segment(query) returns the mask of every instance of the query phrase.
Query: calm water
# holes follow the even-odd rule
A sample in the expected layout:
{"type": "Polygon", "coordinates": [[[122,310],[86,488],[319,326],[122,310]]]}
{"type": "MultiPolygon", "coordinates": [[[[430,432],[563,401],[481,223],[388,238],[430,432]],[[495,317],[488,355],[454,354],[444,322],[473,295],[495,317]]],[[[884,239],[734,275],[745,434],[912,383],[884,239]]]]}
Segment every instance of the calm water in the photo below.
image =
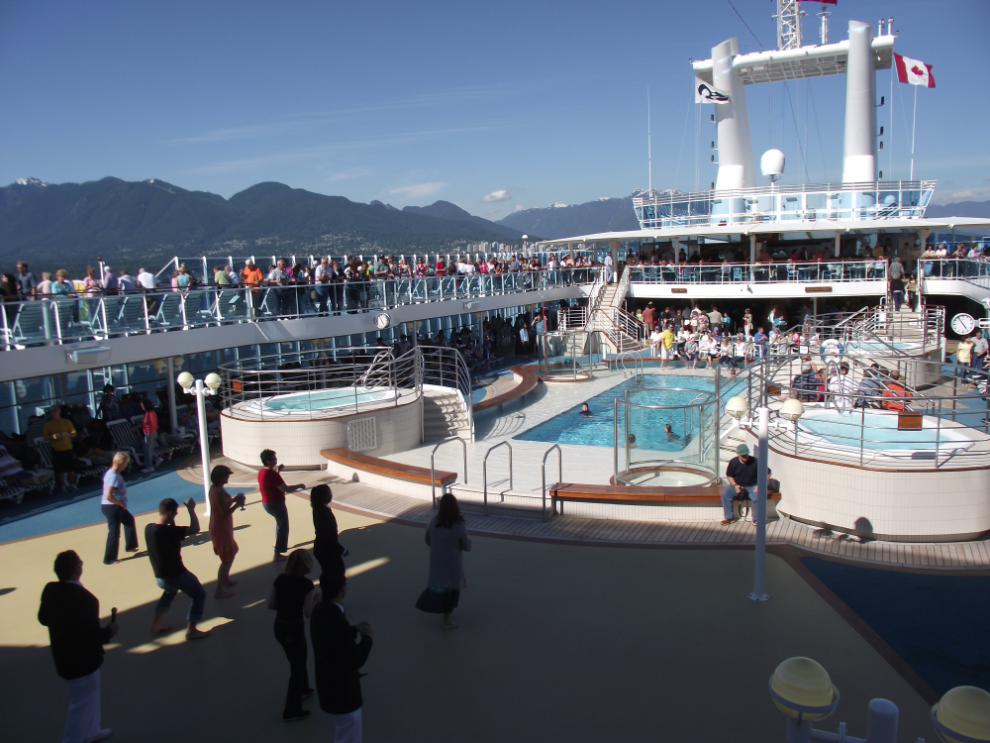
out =
{"type": "MultiPolygon", "coordinates": [[[[634,378],[590,399],[579,401],[574,407],[560,415],[514,437],[519,440],[591,446],[612,447],[614,443],[614,399],[624,399],[625,390],[639,390],[644,387],[661,388],[630,395],[630,402],[639,405],[687,405],[703,391],[714,392],[714,380],[709,378],[673,375],[646,375],[639,385],[634,378]],[[582,417],[580,410],[583,402],[588,402],[592,415],[582,417]],[[667,390],[675,387],[690,388],[686,391],[667,390]]],[[[632,409],[630,421],[630,433],[636,436],[636,448],[663,451],[679,452],[697,433],[697,412],[695,412],[695,427],[685,435],[685,416],[681,409],[657,411],[653,410],[632,409]],[[664,432],[664,426],[671,423],[673,431],[680,439],[670,440],[664,432]]],[[[622,406],[619,409],[619,433],[623,436],[625,423],[622,406]]]]}
{"type": "MultiPolygon", "coordinates": [[[[808,431],[831,443],[846,446],[859,447],[861,434],[864,448],[878,450],[934,450],[936,446],[937,430],[932,428],[925,428],[921,430],[898,430],[897,426],[898,418],[897,414],[866,413],[865,422],[861,431],[861,413],[857,411],[849,415],[837,415],[808,417],[800,420],[799,427],[801,431],[808,431]]],[[[953,434],[943,430],[938,438],[940,447],[958,446],[959,441],[953,434]]]]}
{"type": "Polygon", "coordinates": [[[364,388],[345,388],[331,389],[285,395],[266,401],[263,406],[269,410],[309,410],[331,408],[350,404],[367,402],[382,399],[390,393],[379,391],[369,391],[364,388]]]}

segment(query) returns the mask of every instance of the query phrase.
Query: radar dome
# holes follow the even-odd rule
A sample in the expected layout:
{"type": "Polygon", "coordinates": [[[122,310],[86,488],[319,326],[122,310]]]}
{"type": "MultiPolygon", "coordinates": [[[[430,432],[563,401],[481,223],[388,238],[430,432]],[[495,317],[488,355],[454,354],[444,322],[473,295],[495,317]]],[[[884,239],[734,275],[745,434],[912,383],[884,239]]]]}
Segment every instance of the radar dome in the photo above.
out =
{"type": "Polygon", "coordinates": [[[764,176],[775,179],[783,174],[785,163],[785,155],[780,149],[770,149],[763,154],[761,158],[761,169],[764,176]]]}

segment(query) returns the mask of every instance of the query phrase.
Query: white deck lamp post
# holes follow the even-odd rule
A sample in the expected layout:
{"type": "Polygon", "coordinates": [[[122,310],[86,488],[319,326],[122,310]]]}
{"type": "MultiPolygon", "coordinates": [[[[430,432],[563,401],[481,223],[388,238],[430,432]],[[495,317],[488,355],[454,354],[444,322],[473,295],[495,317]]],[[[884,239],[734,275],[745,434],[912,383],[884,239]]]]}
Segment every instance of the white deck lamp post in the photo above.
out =
{"type": "MultiPolygon", "coordinates": [[[[814,660],[802,656],[783,660],[769,680],[769,692],[776,707],[787,716],[786,739],[791,743],[808,743],[812,741],[845,741],[849,743],[897,743],[899,709],[893,702],[880,698],[873,698],[868,705],[866,739],[848,735],[845,723],[840,722],[838,734],[814,729],[814,723],[831,715],[839,704],[840,696],[825,669],[814,660]]],[[[950,690],[932,707],[931,718],[940,738],[947,743],[985,743],[990,740],[990,693],[977,687],[961,686],[950,690]]],[[[916,738],[920,743],[924,743],[924,738],[916,738]]]]}
{"type": "MultiPolygon", "coordinates": [[[[754,601],[766,601],[770,597],[764,592],[765,574],[766,524],[768,452],[768,444],[770,423],[770,410],[766,407],[759,407],[757,411],[756,431],[758,438],[757,460],[758,466],[758,478],[756,499],[754,505],[754,521],[757,529],[756,536],[754,571],[754,591],[748,596],[754,601]]],[[[754,421],[748,417],[749,409],[747,400],[739,395],[729,399],[726,404],[726,412],[737,421],[740,429],[753,429],[754,421]]],[[[795,424],[795,438],[797,422],[804,413],[803,405],[799,399],[793,398],[786,400],[780,412],[780,416],[795,424]]],[[[774,426],[779,425],[779,420],[774,420],[774,426]]]]}
{"type": "Polygon", "coordinates": [[[199,435],[205,506],[204,516],[210,515],[209,491],[211,486],[210,475],[210,463],[209,442],[205,406],[205,397],[215,395],[222,382],[220,376],[214,372],[207,375],[205,380],[195,379],[191,373],[187,371],[178,374],[177,381],[186,393],[195,395],[197,406],[197,415],[199,427],[199,435]]]}

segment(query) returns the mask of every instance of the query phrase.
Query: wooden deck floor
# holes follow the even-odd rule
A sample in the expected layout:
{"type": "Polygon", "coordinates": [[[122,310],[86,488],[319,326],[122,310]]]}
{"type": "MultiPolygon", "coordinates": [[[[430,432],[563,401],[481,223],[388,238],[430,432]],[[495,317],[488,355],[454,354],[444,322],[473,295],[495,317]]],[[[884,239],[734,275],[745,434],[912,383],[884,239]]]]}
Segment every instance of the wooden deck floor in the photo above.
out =
{"type": "MultiPolygon", "coordinates": [[[[718,547],[755,544],[756,529],[751,522],[741,521],[729,526],[720,526],[717,521],[687,522],[618,520],[557,516],[547,521],[506,515],[486,515],[465,509],[465,518],[472,533],[504,537],[577,543],[614,544],[652,546],[679,546],[718,547]]],[[[851,560],[913,569],[980,570],[990,568],[990,544],[987,540],[961,543],[919,544],[866,541],[784,519],[769,521],[767,533],[767,545],[790,545],[807,551],[851,560]]],[[[360,483],[333,482],[334,504],[386,519],[397,519],[413,524],[426,524],[434,513],[429,503],[418,499],[373,489],[360,483]]]]}
{"type": "MultiPolygon", "coordinates": [[[[755,545],[755,528],[751,522],[743,521],[723,527],[715,520],[690,522],[680,521],[643,521],[559,516],[546,520],[507,514],[485,515],[462,503],[469,530],[480,535],[577,544],[582,543],[674,547],[715,548],[755,545]]],[[[768,522],[767,545],[789,545],[814,554],[828,555],[852,561],[919,570],[973,571],[990,569],[990,540],[950,543],[902,543],[866,541],[784,519],[768,522]]],[[[434,513],[429,502],[372,488],[360,483],[335,480],[322,470],[291,473],[290,481],[305,483],[307,489],[322,482],[332,483],[335,505],[384,520],[397,520],[414,525],[426,525],[434,513]]],[[[220,456],[212,462],[229,464],[235,473],[230,484],[250,487],[256,482],[254,471],[220,456]]],[[[199,464],[190,458],[188,466],[179,473],[193,482],[201,482],[199,464]]]]}

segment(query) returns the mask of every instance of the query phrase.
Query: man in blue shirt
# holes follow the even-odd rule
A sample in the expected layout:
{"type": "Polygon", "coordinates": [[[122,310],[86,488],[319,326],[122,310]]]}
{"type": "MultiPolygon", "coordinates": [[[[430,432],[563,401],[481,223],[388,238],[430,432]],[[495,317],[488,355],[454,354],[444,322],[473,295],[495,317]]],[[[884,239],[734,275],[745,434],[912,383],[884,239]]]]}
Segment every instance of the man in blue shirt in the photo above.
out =
{"type": "Polygon", "coordinates": [[[763,358],[766,357],[768,350],[768,340],[767,336],[764,332],[764,328],[761,326],[753,336],[753,342],[759,350],[759,358],[763,358]]]}

